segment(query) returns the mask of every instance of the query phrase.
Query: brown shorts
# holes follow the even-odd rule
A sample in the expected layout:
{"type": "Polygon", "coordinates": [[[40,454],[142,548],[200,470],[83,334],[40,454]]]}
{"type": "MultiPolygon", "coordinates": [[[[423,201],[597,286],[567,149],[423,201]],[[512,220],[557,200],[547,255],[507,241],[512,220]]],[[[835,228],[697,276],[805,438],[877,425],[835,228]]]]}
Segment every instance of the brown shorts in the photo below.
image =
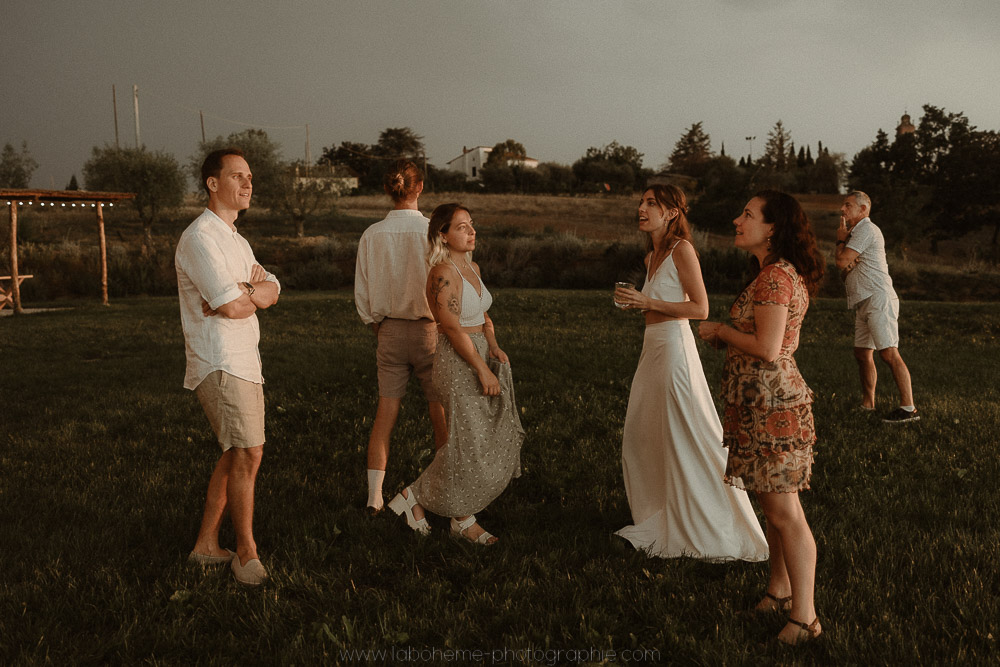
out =
{"type": "Polygon", "coordinates": [[[426,319],[416,320],[406,320],[386,318],[380,323],[378,333],[377,359],[379,395],[388,398],[401,398],[405,395],[407,386],[411,373],[416,373],[428,401],[439,401],[432,385],[432,371],[437,339],[437,328],[434,322],[426,319]]]}
{"type": "Polygon", "coordinates": [[[209,374],[196,388],[195,392],[209,420],[224,453],[232,447],[241,448],[251,448],[264,444],[264,405],[262,385],[242,379],[220,370],[216,370],[209,374]]]}

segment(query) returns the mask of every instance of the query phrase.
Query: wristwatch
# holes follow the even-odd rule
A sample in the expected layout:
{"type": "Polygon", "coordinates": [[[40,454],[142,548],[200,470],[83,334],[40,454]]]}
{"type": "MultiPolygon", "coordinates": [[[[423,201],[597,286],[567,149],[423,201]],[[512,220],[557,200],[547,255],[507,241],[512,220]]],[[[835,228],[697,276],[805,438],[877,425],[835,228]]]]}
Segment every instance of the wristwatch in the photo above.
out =
{"type": "Polygon", "coordinates": [[[838,240],[836,243],[836,245],[845,244],[846,246],[846,241],[844,240],[838,240]]]}
{"type": "Polygon", "coordinates": [[[243,282],[244,287],[246,287],[248,291],[246,295],[251,296],[254,294],[255,290],[254,286],[249,282],[243,282]]]}

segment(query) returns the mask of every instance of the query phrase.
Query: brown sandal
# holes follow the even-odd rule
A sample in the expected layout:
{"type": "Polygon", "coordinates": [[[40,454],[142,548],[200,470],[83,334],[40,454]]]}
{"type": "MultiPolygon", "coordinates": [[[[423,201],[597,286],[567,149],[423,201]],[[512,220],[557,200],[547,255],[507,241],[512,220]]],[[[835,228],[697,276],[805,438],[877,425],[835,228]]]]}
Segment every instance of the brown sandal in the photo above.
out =
{"type": "Polygon", "coordinates": [[[753,610],[758,613],[766,613],[789,612],[792,606],[792,596],[782,597],[778,597],[767,591],[764,597],[753,610]]]}
{"type": "Polygon", "coordinates": [[[789,618],[788,623],[799,627],[794,641],[785,641],[779,636],[779,641],[789,645],[794,646],[814,640],[821,636],[822,631],[819,627],[819,620],[817,616],[812,623],[808,624],[789,618]]]}

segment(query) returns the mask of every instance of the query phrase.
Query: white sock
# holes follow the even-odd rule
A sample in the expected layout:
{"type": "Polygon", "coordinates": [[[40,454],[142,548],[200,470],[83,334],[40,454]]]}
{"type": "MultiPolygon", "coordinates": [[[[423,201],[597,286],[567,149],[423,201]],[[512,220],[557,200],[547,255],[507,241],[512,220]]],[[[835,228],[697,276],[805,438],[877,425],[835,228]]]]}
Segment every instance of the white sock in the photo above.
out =
{"type": "Polygon", "coordinates": [[[910,405],[906,406],[900,406],[901,408],[902,409],[908,412],[912,412],[916,409],[914,405],[910,405]]]}
{"type": "Polygon", "coordinates": [[[378,508],[383,507],[382,486],[385,475],[385,470],[367,469],[368,487],[368,495],[367,506],[378,508]]]}

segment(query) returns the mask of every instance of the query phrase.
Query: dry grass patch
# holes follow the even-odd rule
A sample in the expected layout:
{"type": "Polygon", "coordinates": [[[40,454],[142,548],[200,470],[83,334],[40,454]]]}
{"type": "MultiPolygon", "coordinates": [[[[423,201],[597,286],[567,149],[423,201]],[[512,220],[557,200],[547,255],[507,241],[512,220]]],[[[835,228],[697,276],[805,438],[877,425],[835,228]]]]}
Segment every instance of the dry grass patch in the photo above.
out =
{"type": "MultiPolygon", "coordinates": [[[[530,234],[545,231],[571,233],[584,238],[599,240],[616,240],[634,235],[637,196],[611,195],[595,197],[571,196],[464,193],[427,193],[420,198],[421,209],[427,216],[439,204],[458,201],[472,210],[474,219],[482,226],[514,228],[530,234]]],[[[350,216],[381,218],[389,207],[388,198],[382,195],[368,195],[343,198],[338,210],[350,216]]]]}

